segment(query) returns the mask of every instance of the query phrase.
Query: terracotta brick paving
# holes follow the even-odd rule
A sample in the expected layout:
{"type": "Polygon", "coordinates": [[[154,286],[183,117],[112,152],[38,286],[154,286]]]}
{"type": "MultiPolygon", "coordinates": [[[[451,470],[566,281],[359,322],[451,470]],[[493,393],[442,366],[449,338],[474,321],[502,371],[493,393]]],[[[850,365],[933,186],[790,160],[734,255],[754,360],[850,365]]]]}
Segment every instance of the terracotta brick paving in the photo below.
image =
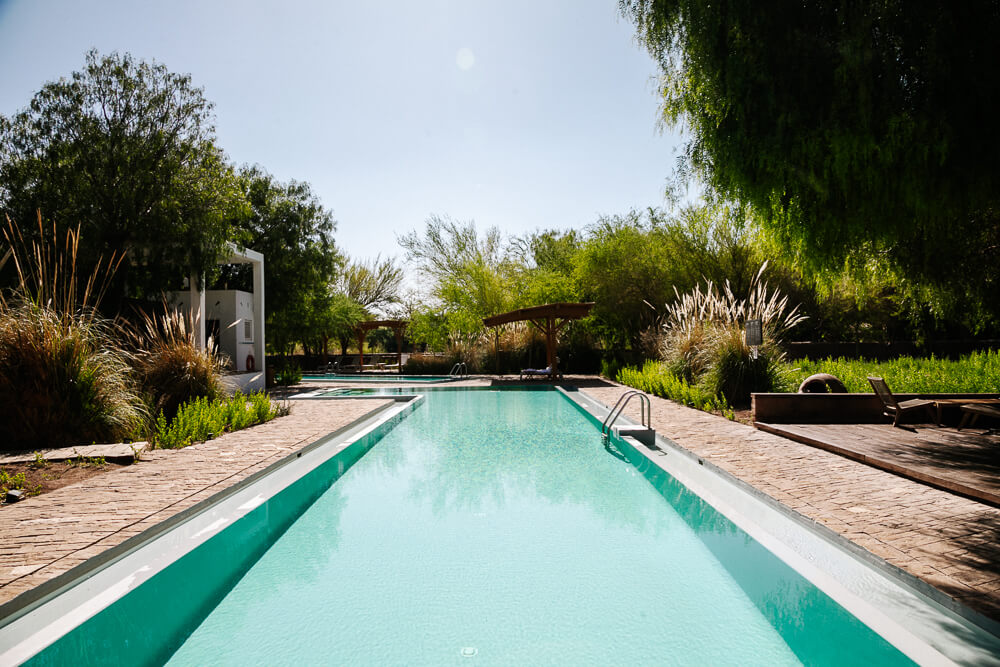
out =
{"type": "MultiPolygon", "coordinates": [[[[991,618],[1000,620],[1000,510],[816,448],[652,396],[652,425],[658,433],[695,453],[802,514],[830,528],[860,546],[991,618]]],[[[627,388],[602,381],[582,390],[607,405],[612,405],[627,388]]],[[[639,420],[639,402],[633,401],[624,412],[630,417],[639,420]]]]}
{"type": "Polygon", "coordinates": [[[391,403],[387,400],[345,399],[336,401],[293,401],[291,414],[262,425],[179,450],[146,452],[138,463],[0,509],[0,603],[5,602],[203,500],[275,462],[287,454],[306,445],[373,410],[391,403]]]}

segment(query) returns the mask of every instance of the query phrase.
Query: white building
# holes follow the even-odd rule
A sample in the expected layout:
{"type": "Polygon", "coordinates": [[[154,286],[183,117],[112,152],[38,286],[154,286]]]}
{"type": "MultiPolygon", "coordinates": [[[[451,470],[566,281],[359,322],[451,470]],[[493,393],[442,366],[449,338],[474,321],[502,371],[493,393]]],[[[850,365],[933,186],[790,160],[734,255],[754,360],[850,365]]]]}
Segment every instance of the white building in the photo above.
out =
{"type": "Polygon", "coordinates": [[[211,337],[215,349],[230,360],[231,373],[225,377],[233,390],[253,391],[265,389],[264,262],[262,254],[248,249],[242,251],[232,248],[230,257],[223,260],[219,264],[251,263],[253,267],[253,293],[236,290],[218,290],[198,291],[196,276],[191,277],[189,290],[169,294],[171,306],[190,311],[196,343],[204,348],[211,337]]]}

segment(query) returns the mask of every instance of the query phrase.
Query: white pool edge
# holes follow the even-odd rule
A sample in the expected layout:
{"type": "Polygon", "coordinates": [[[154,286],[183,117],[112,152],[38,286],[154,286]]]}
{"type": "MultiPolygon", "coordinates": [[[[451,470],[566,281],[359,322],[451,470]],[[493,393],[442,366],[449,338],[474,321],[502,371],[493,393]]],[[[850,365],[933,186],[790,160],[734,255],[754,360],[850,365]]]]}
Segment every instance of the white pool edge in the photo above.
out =
{"type": "MultiPolygon", "coordinates": [[[[656,435],[658,452],[627,436],[628,444],[648,460],[699,496],[741,529],[917,663],[926,665],[949,664],[1000,664],[1000,637],[952,610],[913,586],[913,577],[777,501],[665,437],[656,435]],[[892,570],[898,571],[901,576],[893,576],[892,570]]],[[[610,408],[581,390],[569,391],[557,388],[570,400],[598,421],[603,421],[610,408]]],[[[967,609],[968,616],[982,616],[967,609]]],[[[993,622],[980,617],[984,626],[993,622]]],[[[618,422],[634,423],[623,417],[618,422]]]]}

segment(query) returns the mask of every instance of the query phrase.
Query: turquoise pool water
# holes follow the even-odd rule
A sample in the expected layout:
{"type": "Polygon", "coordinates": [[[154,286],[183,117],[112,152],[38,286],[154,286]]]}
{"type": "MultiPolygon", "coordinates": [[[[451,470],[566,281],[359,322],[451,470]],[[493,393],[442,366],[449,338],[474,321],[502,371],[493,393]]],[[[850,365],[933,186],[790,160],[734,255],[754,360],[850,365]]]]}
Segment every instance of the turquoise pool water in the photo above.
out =
{"type": "Polygon", "coordinates": [[[449,376],[423,376],[387,374],[364,375],[358,374],[310,374],[302,376],[304,381],[329,381],[359,383],[391,383],[398,382],[418,384],[425,383],[437,383],[453,381],[460,378],[449,376]]]}
{"type": "Polygon", "coordinates": [[[903,655],[705,503],[619,441],[615,457],[606,450],[592,421],[556,391],[437,391],[361,457],[369,442],[345,453],[355,464],[340,476],[344,464],[318,471],[247,517],[249,528],[238,522],[37,657],[38,664],[57,663],[79,650],[108,662],[161,662],[177,665],[232,664],[811,664],[908,664],[903,655]],[[221,582],[215,570],[244,555],[248,564],[221,582]],[[200,600],[195,593],[207,589],[212,593],[200,600]]]}

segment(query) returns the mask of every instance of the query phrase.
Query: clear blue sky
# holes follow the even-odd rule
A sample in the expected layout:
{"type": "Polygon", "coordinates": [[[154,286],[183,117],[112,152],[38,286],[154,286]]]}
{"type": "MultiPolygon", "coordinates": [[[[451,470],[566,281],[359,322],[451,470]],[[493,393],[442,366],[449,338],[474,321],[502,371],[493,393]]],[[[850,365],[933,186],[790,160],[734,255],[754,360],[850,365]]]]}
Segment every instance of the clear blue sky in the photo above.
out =
{"type": "Polygon", "coordinates": [[[394,236],[420,227],[432,213],[520,234],[537,229],[583,227],[603,215],[663,204],[663,192],[676,160],[677,134],[658,132],[654,63],[635,42],[633,26],[618,16],[616,0],[507,0],[357,1],[288,0],[281,2],[190,0],[0,0],[0,114],[10,114],[27,105],[41,84],[82,68],[86,50],[123,51],[191,75],[215,106],[218,143],[235,163],[258,163],[279,178],[307,181],[338,222],[337,243],[353,257],[401,253],[394,236]]]}

